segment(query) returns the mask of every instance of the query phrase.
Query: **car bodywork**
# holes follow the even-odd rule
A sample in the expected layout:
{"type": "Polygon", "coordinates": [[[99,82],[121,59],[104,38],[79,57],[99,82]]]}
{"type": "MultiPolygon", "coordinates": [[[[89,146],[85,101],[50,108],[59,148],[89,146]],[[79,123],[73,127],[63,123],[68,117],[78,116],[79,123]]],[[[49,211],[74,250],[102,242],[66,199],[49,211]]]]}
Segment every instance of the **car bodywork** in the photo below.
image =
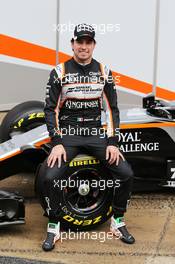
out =
{"type": "Polygon", "coordinates": [[[24,224],[25,222],[25,215],[24,198],[20,195],[16,193],[11,193],[4,191],[1,190],[0,193],[0,227],[3,226],[15,224],[15,225],[20,224],[24,224]]]}
{"type": "MultiPolygon", "coordinates": [[[[121,125],[121,129],[119,135],[117,133],[120,149],[133,167],[134,175],[134,191],[139,191],[156,190],[168,187],[175,188],[175,102],[168,103],[163,101],[155,100],[154,96],[149,96],[143,99],[143,108],[135,108],[122,110],[120,113],[121,125]]],[[[27,126],[27,121],[34,122],[42,118],[44,124],[44,116],[42,112],[37,113],[34,111],[26,114],[22,119],[19,114],[11,126],[11,139],[0,144],[0,180],[20,172],[30,171],[35,173],[39,164],[43,162],[48,155],[51,148],[49,135],[45,124],[37,126],[31,129],[25,133],[20,128],[27,126]]],[[[65,202],[61,209],[64,212],[63,221],[71,222],[73,227],[77,227],[77,223],[82,227],[88,223],[91,226],[104,222],[109,218],[111,214],[110,203],[106,204],[106,209],[101,212],[100,206],[105,207],[98,204],[96,213],[93,213],[96,202],[89,207],[89,218],[85,217],[84,213],[85,208],[80,210],[71,205],[71,210],[68,210],[67,203],[70,208],[70,204],[65,195],[65,202]]],[[[69,176],[87,173],[92,175],[98,171],[104,179],[104,174],[100,172],[100,162],[95,158],[82,153],[74,158],[69,164],[69,176]]],[[[24,213],[22,209],[19,219],[15,218],[8,221],[2,219],[1,223],[10,224],[20,222],[22,216],[24,219],[24,213]]],[[[85,190],[84,186],[80,186],[81,191],[78,195],[82,195],[85,190]]],[[[2,197],[5,201],[7,197],[2,197]]],[[[2,218],[4,213],[2,211],[2,218]]]]}
{"type": "MultiPolygon", "coordinates": [[[[134,188],[137,190],[141,190],[156,189],[162,187],[175,187],[175,103],[155,100],[154,96],[151,95],[143,99],[143,108],[134,108],[122,110],[120,113],[121,125],[121,130],[118,136],[119,145],[121,150],[132,165],[135,175],[135,183],[134,188]]],[[[46,125],[42,125],[31,130],[25,133],[15,135],[9,140],[1,144],[0,145],[0,179],[2,179],[19,172],[33,168],[34,172],[38,164],[43,161],[48,154],[50,147],[49,143],[50,141],[46,125]]],[[[80,155],[83,164],[84,157],[87,161],[87,155],[85,154],[80,155]]],[[[76,162],[77,157],[75,157],[76,162]]]]}

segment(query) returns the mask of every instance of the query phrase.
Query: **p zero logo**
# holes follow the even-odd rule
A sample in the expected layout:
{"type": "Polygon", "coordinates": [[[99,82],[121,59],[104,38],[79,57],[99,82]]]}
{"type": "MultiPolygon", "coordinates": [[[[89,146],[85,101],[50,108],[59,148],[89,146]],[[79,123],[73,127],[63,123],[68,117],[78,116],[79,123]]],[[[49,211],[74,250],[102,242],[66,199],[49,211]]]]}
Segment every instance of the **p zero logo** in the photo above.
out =
{"type": "Polygon", "coordinates": [[[175,179],[175,168],[171,168],[171,174],[172,172],[171,179],[175,179]]]}
{"type": "Polygon", "coordinates": [[[29,120],[31,120],[39,118],[44,119],[45,115],[44,112],[39,112],[37,113],[33,113],[27,114],[29,115],[25,117],[20,119],[21,120],[16,121],[18,122],[14,124],[13,128],[19,128],[23,126],[23,122],[24,124],[24,126],[27,124],[25,123],[29,121],[30,122],[29,120]]]}

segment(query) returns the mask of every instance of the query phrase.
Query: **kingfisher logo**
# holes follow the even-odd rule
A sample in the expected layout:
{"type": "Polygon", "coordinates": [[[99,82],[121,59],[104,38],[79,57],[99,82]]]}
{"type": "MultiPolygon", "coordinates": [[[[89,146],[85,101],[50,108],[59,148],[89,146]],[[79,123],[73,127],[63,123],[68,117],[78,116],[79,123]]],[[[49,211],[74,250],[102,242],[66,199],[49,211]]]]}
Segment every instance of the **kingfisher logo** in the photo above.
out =
{"type": "Polygon", "coordinates": [[[67,100],[65,104],[65,107],[69,109],[82,109],[95,108],[99,107],[99,105],[98,100],[86,101],[77,101],[67,100]]]}

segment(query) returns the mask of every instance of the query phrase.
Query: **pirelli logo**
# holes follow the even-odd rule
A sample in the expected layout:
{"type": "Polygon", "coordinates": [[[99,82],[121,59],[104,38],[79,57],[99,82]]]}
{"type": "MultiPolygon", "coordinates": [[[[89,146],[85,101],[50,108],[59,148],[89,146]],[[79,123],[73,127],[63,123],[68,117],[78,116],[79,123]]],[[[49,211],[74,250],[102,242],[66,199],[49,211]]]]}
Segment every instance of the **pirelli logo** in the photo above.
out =
{"type": "Polygon", "coordinates": [[[74,167],[81,166],[92,165],[99,164],[100,162],[99,160],[95,159],[74,159],[76,160],[73,160],[69,163],[69,167],[74,167]]]}

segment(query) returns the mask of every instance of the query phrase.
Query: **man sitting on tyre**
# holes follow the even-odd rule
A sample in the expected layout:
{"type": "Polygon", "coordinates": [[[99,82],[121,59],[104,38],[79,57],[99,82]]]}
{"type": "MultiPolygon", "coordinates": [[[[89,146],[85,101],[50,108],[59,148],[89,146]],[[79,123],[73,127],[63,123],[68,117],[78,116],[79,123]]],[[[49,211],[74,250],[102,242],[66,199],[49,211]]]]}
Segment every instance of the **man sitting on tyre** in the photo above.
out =
{"type": "Polygon", "coordinates": [[[133,177],[133,172],[130,166],[123,156],[118,147],[119,119],[119,112],[117,104],[117,97],[115,85],[113,81],[111,71],[105,66],[91,57],[96,44],[95,38],[95,31],[91,25],[84,24],[80,24],[75,27],[74,36],[71,41],[73,53],[73,58],[55,67],[51,72],[46,91],[46,102],[44,110],[47,128],[51,138],[52,148],[48,157],[42,165],[41,170],[42,172],[37,180],[37,187],[41,203],[49,218],[47,232],[47,236],[42,246],[44,251],[48,251],[53,249],[56,241],[60,238],[60,233],[59,204],[61,204],[57,192],[59,190],[54,188],[54,183],[62,178],[70,161],[79,153],[87,153],[97,158],[108,170],[114,180],[118,180],[120,184],[116,188],[114,187],[112,205],[114,215],[111,219],[111,231],[116,235],[120,234],[121,241],[131,244],[135,242],[134,238],[127,230],[124,220],[124,215],[131,194],[133,177]],[[102,127],[101,116],[102,109],[106,112],[106,136],[101,137],[101,131],[102,127]]]}

